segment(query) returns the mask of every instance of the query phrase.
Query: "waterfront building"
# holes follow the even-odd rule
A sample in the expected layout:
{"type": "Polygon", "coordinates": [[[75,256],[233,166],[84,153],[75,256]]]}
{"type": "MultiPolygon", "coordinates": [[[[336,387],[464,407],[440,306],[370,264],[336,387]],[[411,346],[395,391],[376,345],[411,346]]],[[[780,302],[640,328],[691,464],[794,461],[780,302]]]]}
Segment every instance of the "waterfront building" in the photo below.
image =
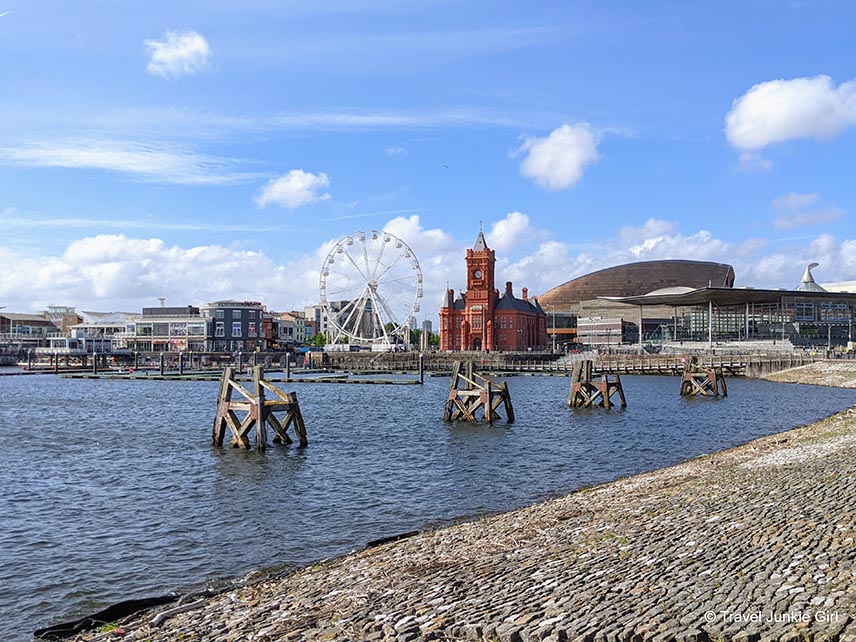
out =
{"type": "Polygon", "coordinates": [[[142,308],[142,314],[128,320],[126,335],[126,348],[132,351],[143,352],[203,352],[208,350],[210,332],[210,321],[202,316],[199,308],[194,306],[178,307],[160,307],[142,308]]]}
{"type": "Polygon", "coordinates": [[[39,314],[28,314],[5,312],[0,312],[0,346],[4,351],[17,352],[23,350],[36,348],[47,345],[49,337],[59,333],[57,326],[46,316],[39,314]]]}
{"type": "Polygon", "coordinates": [[[466,251],[467,290],[455,298],[453,289],[447,290],[440,312],[440,349],[445,351],[456,350],[497,350],[508,351],[543,350],[547,348],[547,316],[537,299],[529,300],[527,287],[522,288],[522,298],[514,297],[512,282],[507,282],[502,296],[495,286],[495,252],[487,246],[484,233],[480,231],[474,246],[466,251]]]}
{"type": "Polygon", "coordinates": [[[260,302],[247,301],[224,300],[209,303],[202,308],[202,315],[211,322],[210,347],[212,351],[244,351],[267,350],[267,340],[264,334],[264,316],[266,311],[260,302]]]}
{"type": "Polygon", "coordinates": [[[788,341],[797,345],[840,345],[853,340],[853,324],[856,319],[856,292],[829,291],[815,282],[811,271],[817,264],[809,264],[799,283],[791,289],[734,288],[734,269],[727,264],[691,261],[650,261],[609,268],[578,278],[556,287],[541,296],[540,300],[558,311],[556,316],[575,319],[573,336],[580,344],[595,345],[606,343],[603,338],[609,325],[609,343],[613,344],[612,334],[621,331],[622,343],[693,341],[703,342],[745,340],[788,341]],[[586,325],[585,335],[579,324],[586,325]]]}
{"type": "Polygon", "coordinates": [[[68,335],[72,326],[82,322],[83,318],[77,313],[75,307],[51,305],[40,314],[49,319],[57,328],[62,335],[68,335]]]}
{"type": "Polygon", "coordinates": [[[295,346],[303,345],[306,341],[306,318],[303,312],[292,311],[291,312],[273,313],[276,338],[280,348],[291,348],[295,346]]]}
{"type": "MultiPolygon", "coordinates": [[[[605,268],[573,279],[551,289],[538,297],[542,305],[550,314],[550,333],[559,344],[579,343],[596,346],[600,341],[590,344],[591,332],[584,338],[578,336],[578,319],[620,319],[622,324],[613,324],[612,330],[620,337],[619,344],[638,340],[639,312],[611,299],[676,288],[693,289],[707,286],[731,288],[736,276],[732,266],[722,263],[688,260],[657,260],[632,263],[605,268]]],[[[645,314],[645,336],[660,336],[672,330],[674,325],[671,321],[674,311],[666,305],[650,310],[645,314]]],[[[610,332],[610,342],[615,336],[610,332]]]]}

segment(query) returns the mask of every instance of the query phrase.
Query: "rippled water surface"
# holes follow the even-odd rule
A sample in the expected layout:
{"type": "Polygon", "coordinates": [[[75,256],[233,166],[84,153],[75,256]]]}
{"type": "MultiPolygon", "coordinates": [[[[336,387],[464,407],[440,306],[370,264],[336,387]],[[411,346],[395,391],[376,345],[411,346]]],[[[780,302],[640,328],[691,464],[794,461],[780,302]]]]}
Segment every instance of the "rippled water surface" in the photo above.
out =
{"type": "Polygon", "coordinates": [[[623,411],[570,411],[566,406],[568,378],[509,377],[517,419],[513,425],[447,425],[440,419],[449,379],[429,377],[423,387],[295,384],[311,442],[308,448],[275,446],[262,453],[210,447],[217,382],[106,381],[61,379],[51,376],[0,376],[0,640],[28,639],[33,628],[86,614],[118,600],[197,588],[215,579],[241,575],[260,567],[299,565],[359,548],[372,539],[474,515],[514,508],[586,485],[671,464],[825,417],[856,402],[856,391],[731,379],[728,399],[680,399],[677,377],[624,377],[628,408],[623,411]]]}

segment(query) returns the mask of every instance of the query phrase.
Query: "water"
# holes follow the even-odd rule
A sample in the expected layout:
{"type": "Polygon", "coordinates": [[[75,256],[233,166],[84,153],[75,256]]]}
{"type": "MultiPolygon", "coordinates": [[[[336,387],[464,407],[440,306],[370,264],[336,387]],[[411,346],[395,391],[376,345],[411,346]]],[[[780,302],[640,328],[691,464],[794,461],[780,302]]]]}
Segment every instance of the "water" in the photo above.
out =
{"type": "Polygon", "coordinates": [[[511,426],[447,425],[440,419],[449,379],[428,377],[424,386],[297,385],[297,389],[310,440],[308,449],[275,446],[262,453],[209,446],[218,383],[206,382],[64,380],[51,376],[0,377],[0,580],[0,640],[28,639],[32,629],[91,612],[119,600],[203,587],[207,581],[243,575],[257,568],[301,565],[359,548],[372,539],[472,516],[514,508],[586,485],[668,465],[825,417],[856,402],[856,391],[731,379],[728,399],[680,399],[677,377],[624,377],[628,407],[625,411],[570,411],[566,406],[568,378],[515,377],[508,379],[518,421],[511,426]]]}

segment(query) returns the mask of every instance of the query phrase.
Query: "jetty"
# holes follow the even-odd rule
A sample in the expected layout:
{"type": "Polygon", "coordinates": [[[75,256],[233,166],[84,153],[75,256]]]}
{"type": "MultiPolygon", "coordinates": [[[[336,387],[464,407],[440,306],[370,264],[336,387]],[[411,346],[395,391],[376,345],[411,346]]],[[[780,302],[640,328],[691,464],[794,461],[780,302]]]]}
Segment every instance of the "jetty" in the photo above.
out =
{"type": "Polygon", "coordinates": [[[617,394],[621,407],[627,406],[619,374],[614,375],[614,379],[610,380],[610,376],[606,373],[601,373],[600,381],[595,381],[593,375],[593,361],[586,360],[577,363],[574,368],[568,402],[568,407],[579,408],[588,408],[599,406],[609,410],[613,404],[612,396],[617,394]]]}
{"type": "Polygon", "coordinates": [[[212,439],[213,444],[219,446],[223,445],[227,427],[232,435],[232,448],[250,449],[248,433],[255,427],[256,445],[259,450],[265,450],[267,442],[267,426],[271,427],[275,433],[274,443],[294,443],[288,434],[289,427],[293,425],[300,445],[304,447],[308,444],[305,427],[296,393],[289,393],[282,391],[265,379],[263,366],[256,366],[253,370],[253,386],[250,392],[236,380],[233,368],[226,368],[222,375],[212,439]],[[239,395],[239,399],[232,399],[235,392],[239,395]],[[282,417],[277,417],[277,413],[283,413],[282,417]],[[245,413],[242,419],[238,413],[245,413]]]}
{"type": "Polygon", "coordinates": [[[507,382],[500,382],[488,376],[475,371],[471,360],[464,363],[455,362],[450,379],[450,388],[443,415],[445,421],[477,421],[477,413],[481,410],[485,422],[492,423],[501,417],[497,410],[502,406],[506,414],[507,423],[513,423],[515,418],[507,382]]]}

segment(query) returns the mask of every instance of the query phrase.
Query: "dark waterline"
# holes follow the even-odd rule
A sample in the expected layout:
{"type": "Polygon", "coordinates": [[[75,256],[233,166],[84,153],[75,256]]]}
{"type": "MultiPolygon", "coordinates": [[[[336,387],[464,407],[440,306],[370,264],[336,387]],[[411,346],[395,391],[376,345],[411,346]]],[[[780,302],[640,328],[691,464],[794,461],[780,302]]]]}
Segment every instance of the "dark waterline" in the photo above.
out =
{"type": "Polygon", "coordinates": [[[0,377],[0,482],[5,490],[0,501],[0,640],[28,639],[33,628],[93,611],[118,600],[200,587],[214,579],[241,576],[257,568],[297,566],[359,548],[372,539],[476,515],[511,509],[587,485],[668,465],[823,418],[856,402],[856,391],[731,379],[727,400],[680,399],[676,377],[624,377],[629,407],[623,411],[570,411],[566,406],[568,378],[513,377],[509,381],[518,421],[511,426],[447,425],[440,419],[449,379],[429,378],[424,386],[342,386],[307,384],[296,386],[310,437],[309,448],[273,447],[264,453],[211,448],[209,442],[217,389],[215,382],[181,382],[65,380],[50,376],[0,377]]]}

